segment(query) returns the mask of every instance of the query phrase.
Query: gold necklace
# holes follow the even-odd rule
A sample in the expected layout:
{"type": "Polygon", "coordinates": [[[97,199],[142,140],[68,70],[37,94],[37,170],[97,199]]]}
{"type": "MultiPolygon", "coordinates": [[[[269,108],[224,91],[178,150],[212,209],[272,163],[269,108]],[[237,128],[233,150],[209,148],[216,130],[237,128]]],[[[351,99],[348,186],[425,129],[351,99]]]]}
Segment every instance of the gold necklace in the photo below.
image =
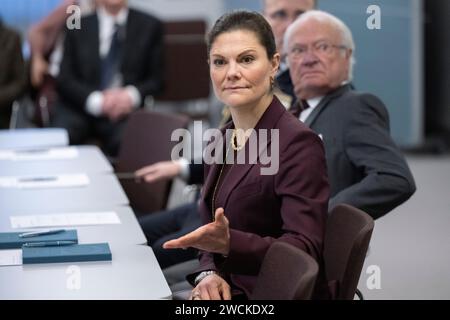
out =
{"type": "Polygon", "coordinates": [[[212,221],[214,222],[215,220],[215,209],[214,211],[215,205],[215,200],[216,194],[218,187],[222,174],[223,170],[227,160],[229,151],[230,150],[230,146],[232,146],[232,143],[229,144],[227,148],[224,162],[221,167],[218,178],[215,185],[213,192],[211,206],[212,221]]]}

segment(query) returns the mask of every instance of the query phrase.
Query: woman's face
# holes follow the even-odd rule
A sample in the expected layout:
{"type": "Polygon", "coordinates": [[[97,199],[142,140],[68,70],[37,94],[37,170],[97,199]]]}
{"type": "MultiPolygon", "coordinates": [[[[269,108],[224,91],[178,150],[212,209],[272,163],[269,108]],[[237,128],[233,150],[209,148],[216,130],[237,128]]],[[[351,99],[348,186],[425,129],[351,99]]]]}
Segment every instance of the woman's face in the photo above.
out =
{"type": "Polygon", "coordinates": [[[209,57],[210,69],[210,73],[215,93],[218,99],[229,107],[255,107],[269,92],[271,84],[271,77],[274,78],[278,69],[279,63],[279,55],[277,54],[270,60],[269,60],[265,49],[258,40],[257,36],[253,32],[245,30],[236,30],[220,34],[212,44],[209,57]]]}

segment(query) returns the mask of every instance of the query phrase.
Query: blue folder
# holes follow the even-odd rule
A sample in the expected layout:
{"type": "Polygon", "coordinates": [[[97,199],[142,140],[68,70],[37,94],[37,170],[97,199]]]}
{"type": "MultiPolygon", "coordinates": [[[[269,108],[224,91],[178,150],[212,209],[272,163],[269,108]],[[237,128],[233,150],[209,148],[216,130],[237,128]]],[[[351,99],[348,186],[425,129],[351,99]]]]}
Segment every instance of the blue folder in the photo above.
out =
{"type": "Polygon", "coordinates": [[[97,243],[95,244],[83,244],[59,246],[37,247],[22,247],[22,254],[23,264],[49,263],[70,262],[99,261],[112,261],[112,255],[108,243],[97,243]]]}
{"type": "Polygon", "coordinates": [[[73,241],[78,242],[77,230],[66,230],[66,231],[55,234],[48,235],[44,235],[32,237],[24,238],[18,236],[24,232],[12,232],[0,233],[0,249],[10,249],[21,248],[23,244],[28,243],[38,242],[59,241],[73,241]]]}

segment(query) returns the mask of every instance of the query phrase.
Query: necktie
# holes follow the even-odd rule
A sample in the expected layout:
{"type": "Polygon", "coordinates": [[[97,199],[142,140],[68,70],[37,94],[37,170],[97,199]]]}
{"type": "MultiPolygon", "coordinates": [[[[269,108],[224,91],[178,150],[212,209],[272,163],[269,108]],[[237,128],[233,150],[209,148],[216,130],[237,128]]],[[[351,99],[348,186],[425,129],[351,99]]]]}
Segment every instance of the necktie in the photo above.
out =
{"type": "Polygon", "coordinates": [[[106,56],[102,59],[101,64],[101,80],[100,89],[102,90],[110,87],[113,81],[115,76],[119,70],[120,57],[122,48],[122,45],[120,37],[120,32],[121,32],[119,24],[114,24],[114,32],[112,37],[111,44],[110,48],[106,56]]]}
{"type": "Polygon", "coordinates": [[[305,100],[299,100],[301,101],[297,101],[294,105],[291,106],[290,111],[294,116],[298,118],[300,116],[301,112],[309,108],[310,107],[307,101],[305,100]]]}

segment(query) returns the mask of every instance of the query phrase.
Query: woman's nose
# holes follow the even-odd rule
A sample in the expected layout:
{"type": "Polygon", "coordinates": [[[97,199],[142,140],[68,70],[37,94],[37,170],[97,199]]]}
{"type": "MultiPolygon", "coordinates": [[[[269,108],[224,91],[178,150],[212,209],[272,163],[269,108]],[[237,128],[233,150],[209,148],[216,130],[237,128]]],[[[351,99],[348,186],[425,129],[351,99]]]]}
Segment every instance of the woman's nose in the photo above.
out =
{"type": "Polygon", "coordinates": [[[230,80],[235,79],[240,77],[240,72],[239,65],[235,62],[233,61],[228,64],[227,77],[230,80]]]}

